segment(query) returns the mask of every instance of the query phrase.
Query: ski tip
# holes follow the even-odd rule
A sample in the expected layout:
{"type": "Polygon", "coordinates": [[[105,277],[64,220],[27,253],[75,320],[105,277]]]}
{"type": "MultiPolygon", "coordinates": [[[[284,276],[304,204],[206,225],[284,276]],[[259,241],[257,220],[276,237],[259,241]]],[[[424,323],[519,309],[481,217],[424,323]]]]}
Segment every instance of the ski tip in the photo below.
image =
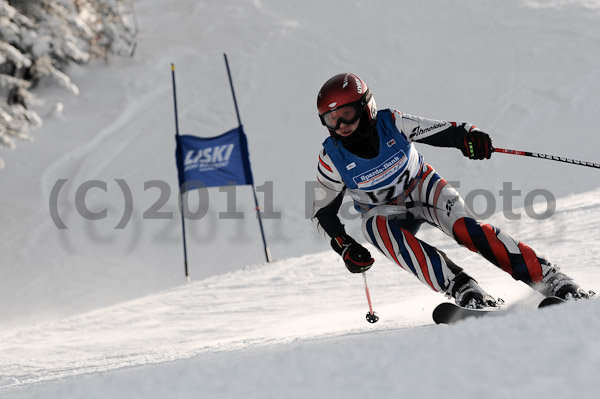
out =
{"type": "Polygon", "coordinates": [[[552,297],[547,297],[540,302],[538,306],[538,308],[543,308],[549,306],[558,304],[566,302],[566,301],[558,297],[550,296],[552,297]]]}
{"type": "Polygon", "coordinates": [[[457,307],[456,305],[449,302],[445,302],[436,306],[432,314],[433,321],[437,324],[451,324],[452,314],[456,311],[457,307]]]}
{"type": "Polygon", "coordinates": [[[459,321],[469,318],[474,318],[489,315],[499,314],[499,308],[495,307],[491,307],[480,309],[465,308],[449,302],[445,302],[438,305],[434,310],[432,314],[432,318],[436,324],[453,324],[459,321]]]}

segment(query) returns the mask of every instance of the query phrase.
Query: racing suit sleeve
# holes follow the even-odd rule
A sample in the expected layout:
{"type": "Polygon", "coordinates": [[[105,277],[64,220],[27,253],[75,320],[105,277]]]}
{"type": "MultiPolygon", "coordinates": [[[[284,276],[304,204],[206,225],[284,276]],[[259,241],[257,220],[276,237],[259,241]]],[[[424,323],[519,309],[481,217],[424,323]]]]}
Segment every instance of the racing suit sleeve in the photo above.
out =
{"type": "Polygon", "coordinates": [[[476,126],[468,123],[459,123],[442,120],[435,120],[401,113],[397,110],[393,110],[396,126],[411,142],[418,142],[434,146],[441,147],[462,148],[465,135],[470,131],[479,130],[476,126]]]}
{"type": "Polygon", "coordinates": [[[319,162],[317,168],[317,185],[315,189],[313,206],[312,219],[318,231],[324,238],[328,240],[346,233],[344,227],[339,218],[338,213],[341,206],[346,187],[340,174],[330,159],[326,154],[324,148],[319,155],[319,162]]]}

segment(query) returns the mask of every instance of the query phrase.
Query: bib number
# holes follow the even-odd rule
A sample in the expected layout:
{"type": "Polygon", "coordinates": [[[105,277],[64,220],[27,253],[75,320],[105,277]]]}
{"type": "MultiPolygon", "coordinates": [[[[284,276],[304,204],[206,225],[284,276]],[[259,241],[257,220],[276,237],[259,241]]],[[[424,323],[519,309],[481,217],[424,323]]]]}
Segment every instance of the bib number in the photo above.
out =
{"type": "Polygon", "coordinates": [[[387,203],[394,199],[398,195],[397,190],[398,188],[402,192],[408,188],[409,180],[409,173],[408,169],[405,169],[400,176],[395,184],[391,185],[390,187],[374,191],[370,191],[366,193],[373,204],[387,203]]]}

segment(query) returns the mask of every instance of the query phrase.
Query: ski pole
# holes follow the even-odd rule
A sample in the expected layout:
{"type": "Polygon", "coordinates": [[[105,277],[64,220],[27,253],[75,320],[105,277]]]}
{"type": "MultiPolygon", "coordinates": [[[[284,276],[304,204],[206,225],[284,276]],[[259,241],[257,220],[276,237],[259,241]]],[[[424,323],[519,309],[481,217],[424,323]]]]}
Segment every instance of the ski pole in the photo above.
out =
{"type": "Polygon", "coordinates": [[[509,149],[497,148],[493,148],[493,152],[516,155],[532,157],[545,159],[568,163],[578,165],[590,167],[600,169],[600,164],[586,161],[576,160],[558,156],[539,153],[534,152],[522,151],[509,149]]]}
{"type": "Polygon", "coordinates": [[[366,315],[366,318],[369,323],[376,323],[379,319],[379,318],[375,313],[373,310],[370,295],[369,289],[367,283],[366,276],[365,272],[362,272],[365,287],[365,291],[369,307],[369,311],[366,315]]]}

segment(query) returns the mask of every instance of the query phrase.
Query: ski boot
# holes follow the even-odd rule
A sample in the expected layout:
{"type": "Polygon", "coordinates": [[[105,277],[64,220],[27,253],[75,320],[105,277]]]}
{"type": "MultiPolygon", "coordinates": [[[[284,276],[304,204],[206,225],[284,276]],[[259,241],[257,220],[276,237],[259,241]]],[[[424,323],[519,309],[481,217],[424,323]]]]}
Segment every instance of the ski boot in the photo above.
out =
{"type": "Polygon", "coordinates": [[[555,267],[541,280],[539,292],[546,296],[554,296],[566,300],[570,300],[589,299],[596,294],[592,291],[585,291],[571,278],[559,271],[557,267],[555,267]]]}
{"type": "Polygon", "coordinates": [[[458,306],[471,309],[482,309],[488,307],[495,307],[504,302],[500,299],[496,300],[482,289],[474,279],[463,272],[460,272],[453,280],[447,292],[450,296],[455,298],[455,301],[458,306]]]}

